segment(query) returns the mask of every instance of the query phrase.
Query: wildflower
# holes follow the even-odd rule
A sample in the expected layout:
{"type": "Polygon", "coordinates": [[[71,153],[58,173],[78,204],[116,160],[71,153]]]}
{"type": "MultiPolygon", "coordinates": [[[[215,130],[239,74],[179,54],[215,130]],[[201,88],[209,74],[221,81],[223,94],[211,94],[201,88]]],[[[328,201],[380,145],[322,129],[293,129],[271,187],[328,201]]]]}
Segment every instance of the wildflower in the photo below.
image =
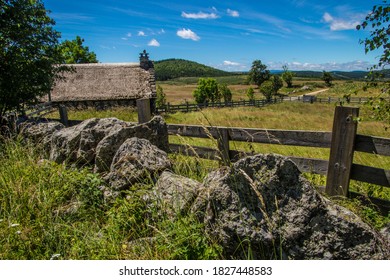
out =
{"type": "Polygon", "coordinates": [[[50,259],[51,260],[53,260],[61,256],[61,254],[53,254],[50,259]]]}

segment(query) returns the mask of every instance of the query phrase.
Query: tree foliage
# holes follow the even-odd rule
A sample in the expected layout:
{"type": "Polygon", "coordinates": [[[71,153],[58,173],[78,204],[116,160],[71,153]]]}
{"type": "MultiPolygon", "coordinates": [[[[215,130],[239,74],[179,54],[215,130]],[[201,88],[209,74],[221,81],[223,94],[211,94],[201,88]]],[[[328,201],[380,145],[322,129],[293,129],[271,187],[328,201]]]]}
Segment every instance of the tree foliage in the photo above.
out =
{"type": "Polygon", "coordinates": [[[377,68],[384,67],[390,64],[390,4],[387,4],[388,0],[384,0],[382,5],[375,5],[372,11],[366,17],[364,22],[356,27],[358,30],[363,29],[370,29],[370,37],[363,40],[361,42],[365,47],[365,53],[379,49],[383,48],[383,52],[380,58],[378,64],[373,68],[377,68]]]}
{"type": "Polygon", "coordinates": [[[163,89],[159,84],[156,88],[156,96],[157,94],[156,101],[156,106],[159,107],[166,105],[167,101],[166,99],[166,95],[163,90],[163,89]]]}
{"type": "Polygon", "coordinates": [[[205,103],[219,101],[221,96],[220,95],[218,88],[218,84],[216,80],[212,78],[200,78],[198,81],[198,85],[196,90],[193,93],[194,98],[197,103],[205,103]]]}
{"type": "Polygon", "coordinates": [[[66,68],[56,66],[61,62],[62,57],[58,47],[58,41],[60,34],[53,29],[55,23],[48,15],[43,3],[39,0],[0,0],[1,5],[0,10],[0,111],[0,117],[10,110],[18,109],[22,110],[24,104],[36,101],[40,97],[49,93],[55,79],[60,77],[61,72],[66,68]]]}
{"type": "Polygon", "coordinates": [[[255,100],[255,96],[254,93],[255,93],[253,88],[251,87],[249,87],[246,93],[247,96],[250,101],[251,101],[255,100]]]}
{"type": "Polygon", "coordinates": [[[288,70],[288,69],[287,65],[284,65],[283,68],[284,72],[282,74],[282,78],[284,82],[286,82],[288,88],[292,88],[292,83],[294,75],[294,73],[288,70]]]}
{"type": "Polygon", "coordinates": [[[267,101],[270,101],[272,99],[274,92],[274,86],[272,81],[268,80],[269,81],[265,81],[260,87],[260,92],[263,94],[267,101]]]}
{"type": "MultiPolygon", "coordinates": [[[[382,5],[375,5],[370,13],[366,17],[364,22],[356,27],[358,30],[363,29],[369,29],[371,33],[369,37],[361,41],[365,48],[365,52],[367,53],[371,51],[380,50],[382,53],[379,59],[378,64],[373,66],[372,69],[371,78],[377,77],[373,71],[377,69],[384,69],[390,65],[390,5],[387,0],[384,0],[382,5]]],[[[382,96],[375,100],[373,100],[369,103],[373,109],[374,117],[378,120],[385,122],[386,126],[385,127],[387,130],[390,125],[390,86],[388,81],[382,91],[388,95],[387,99],[382,97],[382,96]]]]}
{"type": "Polygon", "coordinates": [[[279,89],[283,87],[283,83],[280,77],[276,75],[273,75],[270,79],[264,82],[260,87],[260,91],[269,102],[275,94],[276,95],[278,93],[279,89]]]}
{"type": "Polygon", "coordinates": [[[269,70],[267,70],[267,66],[263,64],[262,64],[261,60],[257,60],[253,61],[251,69],[249,72],[249,74],[248,78],[250,82],[255,84],[260,87],[262,83],[263,83],[269,79],[270,79],[271,75],[269,70]]]}
{"type": "Polygon", "coordinates": [[[63,57],[64,61],[64,63],[68,64],[91,63],[97,63],[98,61],[94,52],[90,51],[89,52],[89,47],[85,46],[83,46],[84,40],[79,36],[75,36],[77,37],[73,40],[66,40],[61,43],[59,47],[63,57]]]}
{"type": "Polygon", "coordinates": [[[176,78],[183,77],[211,77],[228,76],[233,75],[229,72],[227,72],[217,69],[201,64],[191,61],[180,59],[169,59],[155,62],[154,65],[155,70],[156,80],[160,81],[164,81],[176,78]]]}
{"type": "Polygon", "coordinates": [[[231,102],[232,100],[232,93],[228,86],[225,84],[219,84],[218,86],[218,90],[220,95],[224,100],[224,102],[231,102]]]}
{"type": "Polygon", "coordinates": [[[329,87],[332,86],[332,82],[334,78],[333,77],[331,73],[326,71],[323,71],[323,73],[322,78],[326,85],[327,86],[329,87]]]}

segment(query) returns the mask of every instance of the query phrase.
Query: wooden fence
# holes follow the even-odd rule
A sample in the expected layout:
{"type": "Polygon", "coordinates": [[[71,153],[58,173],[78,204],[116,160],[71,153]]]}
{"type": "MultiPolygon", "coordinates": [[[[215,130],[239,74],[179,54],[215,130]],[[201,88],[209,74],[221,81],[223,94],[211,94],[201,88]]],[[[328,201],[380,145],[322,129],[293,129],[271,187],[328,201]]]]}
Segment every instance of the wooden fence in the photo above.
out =
{"type": "Polygon", "coordinates": [[[190,112],[197,111],[207,108],[213,108],[236,107],[263,107],[269,104],[275,104],[284,101],[280,98],[275,98],[268,101],[266,99],[254,100],[246,100],[227,102],[212,102],[195,104],[186,102],[185,104],[173,105],[169,103],[163,106],[157,107],[157,113],[161,113],[190,112]]]}
{"type": "Polygon", "coordinates": [[[295,101],[307,103],[312,103],[317,102],[315,103],[342,104],[362,104],[367,102],[370,101],[370,98],[364,97],[336,98],[338,97],[325,97],[321,98],[314,95],[304,95],[302,96],[286,96],[282,97],[283,102],[284,101],[291,101],[291,102],[295,101]]]}
{"type": "MultiPolygon", "coordinates": [[[[217,140],[218,149],[207,147],[189,146],[178,144],[170,144],[171,153],[183,153],[190,156],[197,156],[203,158],[219,160],[226,165],[251,153],[230,149],[230,141],[298,146],[320,148],[330,148],[330,156],[329,160],[289,157],[295,163],[302,172],[308,172],[327,176],[326,193],[332,196],[346,196],[351,193],[353,197],[359,195],[349,191],[349,183],[350,179],[387,187],[390,187],[390,170],[360,165],[353,163],[353,153],[356,151],[386,156],[390,156],[390,139],[386,138],[360,135],[356,134],[357,124],[358,108],[344,107],[338,106],[335,111],[334,123],[332,132],[303,131],[241,128],[215,127],[208,127],[192,125],[180,125],[168,124],[168,131],[170,135],[179,135],[184,137],[205,138],[213,138],[217,140]]],[[[390,202],[373,198],[371,200],[383,211],[388,212],[390,208],[390,202]]]]}

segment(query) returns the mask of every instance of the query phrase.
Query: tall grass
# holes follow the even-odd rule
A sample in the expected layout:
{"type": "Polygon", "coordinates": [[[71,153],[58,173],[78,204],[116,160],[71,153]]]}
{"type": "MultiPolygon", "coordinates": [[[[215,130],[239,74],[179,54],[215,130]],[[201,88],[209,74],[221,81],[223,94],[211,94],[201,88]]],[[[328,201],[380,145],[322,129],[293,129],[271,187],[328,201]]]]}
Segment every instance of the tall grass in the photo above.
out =
{"type": "MultiPolygon", "coordinates": [[[[219,246],[203,235],[203,225],[190,215],[181,216],[174,220],[161,216],[156,205],[146,203],[143,196],[154,185],[149,182],[140,183],[123,196],[118,197],[112,201],[106,201],[100,188],[104,183],[100,177],[86,169],[75,169],[41,159],[39,149],[19,141],[8,141],[0,144],[0,259],[121,259],[125,258],[138,259],[200,259],[219,258],[219,246]],[[128,243],[148,238],[156,240],[156,242],[144,244],[142,252],[129,250],[128,243]],[[169,237],[170,243],[165,242],[169,237]]],[[[189,167],[183,167],[179,167],[189,171],[189,167]]]]}

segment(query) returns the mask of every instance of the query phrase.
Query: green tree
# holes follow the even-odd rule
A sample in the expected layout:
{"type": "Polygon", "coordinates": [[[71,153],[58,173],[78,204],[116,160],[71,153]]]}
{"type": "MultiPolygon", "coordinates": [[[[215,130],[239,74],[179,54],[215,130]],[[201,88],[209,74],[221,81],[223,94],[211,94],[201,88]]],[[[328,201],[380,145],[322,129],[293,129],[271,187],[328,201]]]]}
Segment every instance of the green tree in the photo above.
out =
{"type": "Polygon", "coordinates": [[[281,78],[277,75],[275,75],[271,77],[270,80],[272,83],[274,92],[273,93],[275,96],[278,92],[280,88],[281,89],[283,86],[283,82],[281,78]]]}
{"type": "Polygon", "coordinates": [[[328,87],[332,86],[333,77],[331,73],[326,71],[323,71],[322,79],[328,87]]]}
{"type": "Polygon", "coordinates": [[[232,100],[232,93],[231,91],[226,84],[221,84],[217,86],[220,94],[224,100],[224,102],[231,102],[232,100]]]}
{"type": "Polygon", "coordinates": [[[166,95],[163,90],[163,89],[159,84],[156,89],[156,94],[157,96],[156,101],[156,105],[157,107],[161,107],[165,105],[166,105],[166,95]]]}
{"type": "MultiPolygon", "coordinates": [[[[370,36],[359,43],[364,44],[366,54],[367,52],[378,50],[382,52],[382,53],[377,64],[371,68],[371,78],[375,79],[377,76],[374,70],[383,69],[390,64],[390,5],[387,0],[384,0],[382,5],[375,5],[370,13],[366,17],[364,22],[356,27],[358,30],[363,29],[370,29],[370,36]]],[[[374,116],[377,120],[384,121],[386,125],[385,128],[390,127],[390,83],[387,82],[382,90],[384,94],[387,93],[387,99],[382,96],[376,99],[373,99],[370,103],[370,105],[373,110],[374,116]]]]}
{"type": "Polygon", "coordinates": [[[288,88],[292,88],[292,83],[294,75],[294,73],[288,70],[288,66],[286,65],[284,65],[283,68],[284,72],[282,74],[282,78],[284,82],[286,82],[288,88]]]}
{"type": "Polygon", "coordinates": [[[251,87],[249,87],[246,93],[247,97],[248,97],[249,101],[251,101],[255,100],[255,96],[254,93],[255,93],[253,88],[251,87]]]}
{"type": "Polygon", "coordinates": [[[201,78],[198,80],[198,84],[197,88],[193,93],[194,98],[197,103],[201,103],[214,102],[220,100],[220,95],[218,89],[218,84],[216,80],[212,78],[201,78]]]}
{"type": "Polygon", "coordinates": [[[283,87],[283,83],[280,77],[276,75],[273,75],[269,80],[263,83],[260,87],[260,92],[264,95],[267,100],[267,101],[271,101],[272,97],[278,93],[279,89],[283,87]]]}
{"type": "Polygon", "coordinates": [[[89,47],[85,46],[83,46],[84,41],[85,40],[78,36],[73,40],[66,40],[61,43],[59,47],[63,56],[64,60],[64,63],[68,64],[91,63],[97,63],[98,61],[94,52],[89,51],[89,47]]]}
{"type": "Polygon", "coordinates": [[[49,93],[55,80],[61,77],[61,73],[68,68],[56,66],[62,62],[62,57],[58,47],[58,41],[60,34],[53,29],[55,23],[48,15],[43,3],[39,0],[0,0],[0,74],[0,117],[4,115],[7,111],[17,109],[21,112],[25,104],[37,101],[41,97],[49,93]]]}
{"type": "Polygon", "coordinates": [[[260,87],[260,92],[263,94],[267,101],[271,101],[274,93],[274,86],[272,81],[268,80],[269,81],[265,81],[260,87]]]}
{"type": "Polygon", "coordinates": [[[253,61],[251,69],[249,72],[249,74],[248,78],[251,84],[252,83],[253,83],[260,87],[262,83],[266,81],[271,77],[270,72],[271,71],[267,70],[267,66],[263,64],[262,64],[261,60],[257,60],[253,61]]]}

